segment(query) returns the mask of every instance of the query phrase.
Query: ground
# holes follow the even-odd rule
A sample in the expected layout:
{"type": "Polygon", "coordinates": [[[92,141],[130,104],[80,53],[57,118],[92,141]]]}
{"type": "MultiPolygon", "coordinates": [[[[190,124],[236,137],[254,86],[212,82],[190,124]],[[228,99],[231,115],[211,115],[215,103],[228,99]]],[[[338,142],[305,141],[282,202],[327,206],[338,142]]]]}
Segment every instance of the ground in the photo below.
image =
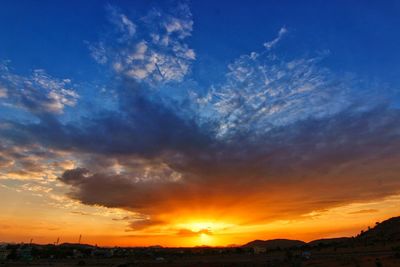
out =
{"type": "Polygon", "coordinates": [[[313,255],[311,259],[302,259],[295,257],[288,259],[284,252],[277,252],[257,255],[247,254],[204,255],[187,255],[139,260],[127,257],[123,258],[116,258],[98,259],[88,258],[84,259],[38,260],[33,260],[28,262],[18,261],[10,261],[1,263],[0,266],[4,267],[9,266],[52,266],[56,267],[79,266],[103,266],[118,267],[139,266],[146,267],[150,266],[191,267],[252,267],[304,267],[308,266],[317,267],[345,266],[354,267],[400,267],[400,258],[396,258],[391,250],[373,251],[340,252],[332,253],[328,251],[321,251],[313,255]]]}

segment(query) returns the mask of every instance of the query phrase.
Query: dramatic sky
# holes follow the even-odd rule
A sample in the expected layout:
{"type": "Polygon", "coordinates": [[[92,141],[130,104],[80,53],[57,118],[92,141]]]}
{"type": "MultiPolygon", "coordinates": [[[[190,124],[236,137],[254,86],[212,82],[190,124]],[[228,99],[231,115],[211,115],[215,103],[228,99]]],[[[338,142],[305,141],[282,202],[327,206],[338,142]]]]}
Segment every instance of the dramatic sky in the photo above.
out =
{"type": "Polygon", "coordinates": [[[6,1],[0,3],[0,241],[51,243],[59,237],[61,242],[77,242],[80,234],[84,243],[104,245],[154,245],[177,246],[242,244],[253,239],[294,238],[306,240],[355,234],[378,221],[400,214],[400,5],[398,1],[266,1],[44,1],[6,1]]]}

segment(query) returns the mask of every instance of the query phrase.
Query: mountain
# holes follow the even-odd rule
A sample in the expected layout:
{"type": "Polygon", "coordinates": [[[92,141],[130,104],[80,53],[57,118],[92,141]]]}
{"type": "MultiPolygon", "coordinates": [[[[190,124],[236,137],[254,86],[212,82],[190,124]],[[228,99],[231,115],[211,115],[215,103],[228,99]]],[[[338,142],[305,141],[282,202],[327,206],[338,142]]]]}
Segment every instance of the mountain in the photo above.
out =
{"type": "Polygon", "coordinates": [[[356,239],[360,240],[364,240],[387,241],[399,241],[400,239],[400,216],[398,217],[394,217],[384,221],[380,223],[376,223],[375,227],[371,228],[369,228],[366,232],[362,231],[356,238],[356,239]]]}
{"type": "Polygon", "coordinates": [[[248,243],[242,246],[247,248],[262,247],[268,249],[285,248],[298,247],[306,244],[310,246],[327,245],[343,244],[352,242],[375,241],[400,241],[400,216],[391,218],[380,223],[376,223],[375,227],[371,228],[370,227],[367,231],[363,231],[358,235],[355,238],[351,237],[345,237],[313,240],[308,243],[298,240],[281,239],[265,240],[255,240],[248,243]]]}
{"type": "Polygon", "coordinates": [[[268,249],[272,249],[281,248],[281,249],[288,248],[297,247],[307,244],[304,242],[299,240],[279,239],[274,239],[272,240],[254,240],[242,246],[245,247],[249,248],[258,247],[262,247],[268,249]]]}

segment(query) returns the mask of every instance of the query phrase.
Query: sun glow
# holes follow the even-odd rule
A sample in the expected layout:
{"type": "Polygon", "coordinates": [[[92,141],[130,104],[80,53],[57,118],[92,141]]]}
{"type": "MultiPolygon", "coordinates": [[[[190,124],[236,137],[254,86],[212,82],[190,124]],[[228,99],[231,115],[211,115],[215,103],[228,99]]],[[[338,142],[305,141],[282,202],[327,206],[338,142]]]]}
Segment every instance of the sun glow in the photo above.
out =
{"type": "Polygon", "coordinates": [[[234,226],[234,224],[225,223],[225,222],[205,221],[194,221],[187,223],[183,224],[179,224],[178,227],[191,230],[193,232],[206,233],[210,234],[216,232],[222,231],[226,229],[234,226]]]}
{"type": "Polygon", "coordinates": [[[221,240],[220,235],[224,233],[228,229],[234,227],[234,224],[212,220],[199,220],[193,219],[195,220],[189,220],[185,223],[180,224],[176,224],[177,228],[186,230],[191,237],[191,243],[194,245],[202,245],[213,246],[221,244],[221,240]]]}
{"type": "Polygon", "coordinates": [[[201,245],[214,245],[214,238],[213,236],[206,233],[200,233],[199,236],[199,241],[201,245]]]}

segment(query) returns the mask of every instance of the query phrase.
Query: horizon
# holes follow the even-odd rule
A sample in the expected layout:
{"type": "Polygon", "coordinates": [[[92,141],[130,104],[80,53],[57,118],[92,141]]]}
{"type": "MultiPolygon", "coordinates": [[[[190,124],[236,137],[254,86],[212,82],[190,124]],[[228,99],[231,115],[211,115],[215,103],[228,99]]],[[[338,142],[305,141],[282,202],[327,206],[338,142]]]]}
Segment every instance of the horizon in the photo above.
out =
{"type": "Polygon", "coordinates": [[[0,241],[52,243],[59,238],[71,243],[82,234],[82,242],[104,246],[160,246],[167,247],[224,246],[246,243],[256,239],[266,240],[279,238],[309,241],[317,239],[352,236],[380,221],[399,216],[400,196],[400,60],[399,3],[395,1],[380,3],[326,3],[320,0],[297,3],[293,1],[238,2],[220,1],[94,1],[76,2],[43,0],[39,2],[6,0],[0,3],[0,162],[0,241]]]}
{"type": "MultiPolygon", "coordinates": [[[[192,246],[163,246],[158,244],[148,245],[121,246],[116,245],[112,246],[94,244],[81,242],[82,235],[79,235],[78,242],[68,241],[60,242],[63,241],[59,236],[56,241],[51,243],[35,243],[33,239],[30,239],[29,243],[19,242],[4,242],[0,240],[0,244],[11,244],[18,245],[16,244],[25,245],[25,244],[34,245],[44,246],[51,245],[57,246],[64,245],[69,245],[88,246],[106,248],[153,248],[157,247],[170,249],[181,248],[187,249],[192,248],[226,248],[243,247],[253,242],[260,241],[275,241],[279,240],[298,241],[304,242],[304,244],[309,244],[316,241],[325,240],[339,239],[344,238],[354,238],[365,232],[364,229],[360,229],[358,233],[352,236],[341,236],[321,238],[314,239],[306,241],[298,239],[289,239],[282,237],[271,239],[256,239],[248,241],[242,244],[236,244],[218,245],[216,246],[203,244],[192,246]]],[[[377,222],[372,226],[367,226],[365,230],[369,230],[384,222],[397,218],[400,218],[400,216],[388,218],[381,222],[377,222]]]]}
{"type": "MultiPolygon", "coordinates": [[[[50,243],[35,243],[32,238],[29,243],[1,242],[0,240],[0,244],[15,244],[26,245],[24,244],[44,246],[51,245],[57,246],[66,245],[89,246],[93,247],[110,248],[159,248],[157,247],[170,249],[181,248],[187,249],[192,248],[228,248],[243,247],[253,242],[262,241],[276,241],[280,240],[297,241],[303,242],[305,244],[309,244],[316,241],[327,240],[331,240],[345,238],[355,238],[361,234],[366,232],[362,229],[359,234],[352,236],[345,236],[330,238],[315,239],[310,241],[306,241],[293,239],[280,238],[270,239],[265,240],[259,239],[252,240],[243,244],[231,244],[219,246],[206,245],[186,246],[162,246],[157,244],[145,246],[98,246],[98,244],[81,243],[81,239],[82,235],[79,236],[79,240],[77,243],[71,242],[60,242],[60,237],[58,237],[56,242],[50,243]]],[[[400,218],[400,216],[396,217],[392,217],[382,222],[375,222],[375,225],[372,227],[368,226],[368,231],[374,229],[378,225],[387,221],[400,218]]]]}

